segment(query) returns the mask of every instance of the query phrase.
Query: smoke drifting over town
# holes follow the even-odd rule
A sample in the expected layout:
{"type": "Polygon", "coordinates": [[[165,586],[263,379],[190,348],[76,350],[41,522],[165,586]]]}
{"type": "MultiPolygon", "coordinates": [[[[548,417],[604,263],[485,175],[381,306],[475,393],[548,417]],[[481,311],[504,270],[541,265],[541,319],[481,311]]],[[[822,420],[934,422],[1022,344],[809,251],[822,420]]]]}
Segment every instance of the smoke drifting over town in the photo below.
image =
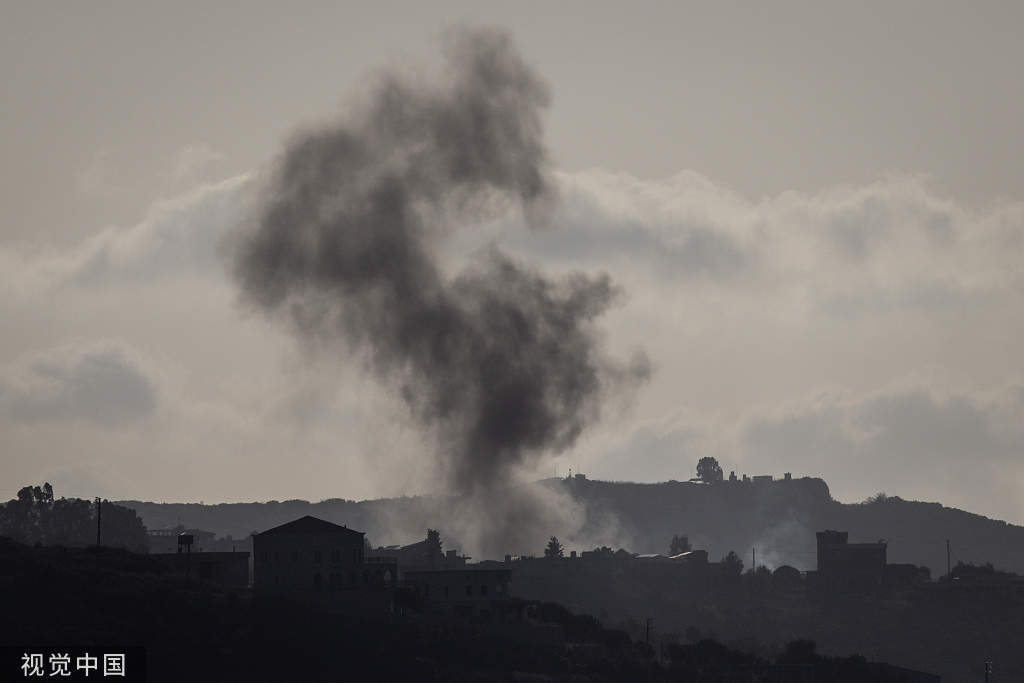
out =
{"type": "Polygon", "coordinates": [[[518,55],[509,36],[497,30],[464,28],[448,32],[445,42],[446,72],[436,83],[426,84],[395,71],[382,73],[367,99],[358,101],[343,119],[293,137],[264,191],[257,217],[235,244],[234,273],[246,303],[293,326],[300,338],[360,363],[403,401],[424,431],[437,441],[433,451],[441,475],[455,492],[476,493],[506,482],[517,468],[571,447],[611,394],[629,391],[649,375],[649,363],[642,353],[624,361],[606,355],[595,323],[620,294],[608,275],[570,274],[554,279],[491,248],[454,276],[444,270],[437,248],[455,228],[470,228],[514,209],[522,210],[529,225],[541,230],[556,198],[542,136],[541,112],[549,102],[548,86],[518,55]]]}

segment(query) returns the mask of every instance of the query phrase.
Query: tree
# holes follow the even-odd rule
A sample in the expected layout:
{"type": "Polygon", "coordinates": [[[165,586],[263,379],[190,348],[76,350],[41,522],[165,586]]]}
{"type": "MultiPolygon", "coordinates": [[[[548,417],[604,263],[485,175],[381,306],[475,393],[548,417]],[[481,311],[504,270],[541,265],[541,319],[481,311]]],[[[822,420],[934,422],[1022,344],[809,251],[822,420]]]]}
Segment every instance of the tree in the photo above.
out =
{"type": "Polygon", "coordinates": [[[708,483],[721,482],[723,479],[723,470],[716,459],[709,456],[705,456],[698,461],[696,470],[698,478],[703,481],[708,483]]]}
{"type": "Polygon", "coordinates": [[[779,656],[778,661],[784,664],[802,664],[814,662],[816,657],[816,643],[810,640],[802,639],[792,641],[786,645],[783,651],[779,656]]]}
{"type": "MultiPolygon", "coordinates": [[[[18,498],[0,506],[0,534],[28,544],[79,546],[92,545],[96,539],[96,508],[90,501],[73,498],[55,499],[51,485],[47,483],[42,486],[27,486],[18,491],[18,498]]],[[[102,505],[101,536],[103,545],[127,548],[136,552],[147,552],[148,540],[145,528],[135,510],[104,501],[102,505]]]]}
{"type": "Polygon", "coordinates": [[[669,554],[672,556],[687,552],[693,549],[686,535],[674,535],[670,544],[669,554]]]}
{"type": "Polygon", "coordinates": [[[550,539],[548,544],[544,551],[545,558],[562,558],[564,555],[563,547],[554,535],[550,539]]]}
{"type": "Polygon", "coordinates": [[[721,561],[721,570],[728,576],[739,576],[742,574],[743,566],[743,562],[734,551],[730,551],[721,561]]]}
{"type": "Polygon", "coordinates": [[[436,568],[443,559],[442,543],[439,531],[428,528],[427,533],[425,553],[427,562],[429,566],[436,568]]]}
{"type": "Polygon", "coordinates": [[[101,542],[105,546],[126,548],[134,552],[145,553],[148,549],[148,541],[145,528],[141,520],[133,509],[111,503],[105,499],[102,503],[101,532],[101,542]]]}

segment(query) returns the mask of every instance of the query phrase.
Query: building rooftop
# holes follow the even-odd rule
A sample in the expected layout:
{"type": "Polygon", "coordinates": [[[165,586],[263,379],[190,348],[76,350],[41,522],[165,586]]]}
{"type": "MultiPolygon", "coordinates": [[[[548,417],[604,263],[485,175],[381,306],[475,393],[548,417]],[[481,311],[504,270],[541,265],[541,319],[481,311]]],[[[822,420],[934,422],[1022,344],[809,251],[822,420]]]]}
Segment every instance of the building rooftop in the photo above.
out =
{"type": "Polygon", "coordinates": [[[304,534],[315,533],[348,533],[363,536],[363,532],[359,532],[337,524],[308,515],[264,531],[258,535],[304,534]]]}

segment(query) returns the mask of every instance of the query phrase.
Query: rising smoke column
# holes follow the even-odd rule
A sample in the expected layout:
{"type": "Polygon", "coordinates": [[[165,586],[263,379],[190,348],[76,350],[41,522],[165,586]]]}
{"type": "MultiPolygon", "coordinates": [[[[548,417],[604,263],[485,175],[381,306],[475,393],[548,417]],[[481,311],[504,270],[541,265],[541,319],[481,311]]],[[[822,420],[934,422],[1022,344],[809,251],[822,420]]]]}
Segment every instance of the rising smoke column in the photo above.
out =
{"type": "Polygon", "coordinates": [[[236,243],[234,272],[245,300],[271,315],[287,317],[303,338],[340,342],[339,353],[362,358],[381,383],[399,393],[419,423],[438,438],[439,465],[457,491],[472,491],[503,481],[514,467],[537,456],[569,448],[587,424],[597,418],[604,397],[645,377],[649,367],[642,355],[625,364],[606,357],[592,324],[615,300],[617,291],[608,276],[576,273],[554,280],[513,261],[495,248],[455,278],[442,272],[435,247],[452,229],[467,227],[519,204],[530,223],[545,215],[554,198],[539,115],[550,99],[546,84],[523,62],[505,32],[465,28],[449,34],[446,43],[447,70],[440,84],[427,85],[395,73],[383,74],[367,100],[339,122],[297,135],[288,145],[263,196],[256,222],[236,243]]]}

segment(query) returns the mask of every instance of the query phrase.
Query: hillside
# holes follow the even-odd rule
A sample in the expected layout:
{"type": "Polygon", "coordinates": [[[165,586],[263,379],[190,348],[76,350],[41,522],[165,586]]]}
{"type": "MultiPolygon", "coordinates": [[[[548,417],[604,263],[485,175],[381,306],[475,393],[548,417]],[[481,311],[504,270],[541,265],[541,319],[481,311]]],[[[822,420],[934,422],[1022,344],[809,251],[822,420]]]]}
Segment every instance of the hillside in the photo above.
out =
{"type": "MultiPolygon", "coordinates": [[[[589,549],[600,543],[615,544],[639,553],[666,552],[673,534],[687,534],[695,547],[707,549],[714,560],[734,549],[748,564],[754,547],[759,561],[774,566],[788,563],[802,570],[815,567],[815,531],[831,528],[850,531],[850,542],[886,539],[889,543],[889,561],[929,566],[934,577],[946,572],[946,539],[950,540],[953,562],[991,562],[1003,569],[1024,574],[1024,528],[934,503],[907,501],[892,497],[862,504],[844,504],[831,499],[827,484],[819,479],[805,478],[767,483],[725,483],[712,486],[688,482],[648,484],[551,479],[529,485],[532,494],[577,506],[582,512],[571,524],[548,523],[533,517],[505,537],[493,533],[482,548],[462,546],[481,557],[499,558],[505,553],[540,553],[549,535],[558,535],[568,549],[589,549]]],[[[460,547],[460,524],[451,519],[454,510],[463,510],[463,499],[437,496],[420,496],[355,502],[335,499],[312,503],[300,500],[210,505],[121,501],[136,510],[150,529],[182,524],[240,538],[308,513],[364,531],[374,545],[411,542],[422,538],[427,527],[440,528],[446,547],[460,547]]],[[[504,492],[496,492],[492,498],[498,506],[504,492]]]]}

